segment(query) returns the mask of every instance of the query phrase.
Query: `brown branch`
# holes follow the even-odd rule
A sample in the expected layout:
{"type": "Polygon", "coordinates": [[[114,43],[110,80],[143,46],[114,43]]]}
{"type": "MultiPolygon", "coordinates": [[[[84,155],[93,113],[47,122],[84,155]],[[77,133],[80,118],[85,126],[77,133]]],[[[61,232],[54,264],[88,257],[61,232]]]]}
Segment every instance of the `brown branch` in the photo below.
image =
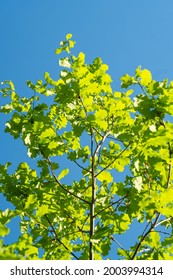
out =
{"type": "Polygon", "coordinates": [[[155,227],[160,216],[160,213],[157,213],[155,220],[152,224],[151,222],[151,225],[147,232],[143,235],[140,241],[137,245],[135,250],[133,254],[130,258],[130,260],[134,260],[134,259],[136,256],[142,244],[142,243],[149,234],[149,233],[153,232],[152,231],[155,227]]]}
{"type": "Polygon", "coordinates": [[[169,235],[167,236],[172,237],[172,234],[170,233],[158,230],[154,231],[151,232],[153,232],[162,233],[160,234],[169,235]]]}
{"type": "Polygon", "coordinates": [[[121,203],[128,195],[125,196],[121,198],[115,202],[110,203],[109,205],[104,208],[103,208],[98,212],[93,216],[96,217],[101,213],[107,209],[113,206],[113,205],[118,204],[117,207],[118,205],[118,208],[121,203]]]}
{"type": "Polygon", "coordinates": [[[79,260],[79,259],[74,253],[70,251],[68,247],[59,239],[53,225],[52,224],[49,219],[47,215],[46,214],[44,215],[49,224],[51,228],[53,233],[54,233],[55,240],[63,246],[75,259],[79,260]]]}
{"type": "Polygon", "coordinates": [[[113,161],[111,161],[108,165],[98,172],[95,176],[96,177],[100,174],[105,170],[111,166],[122,154],[126,151],[131,144],[131,141],[119,154],[119,155],[115,157],[113,161]]]}
{"type": "Polygon", "coordinates": [[[111,238],[126,254],[129,259],[130,257],[129,253],[122,247],[122,246],[112,235],[111,238]]]}
{"type": "MultiPolygon", "coordinates": [[[[168,173],[167,184],[167,188],[169,188],[171,178],[172,164],[171,159],[172,161],[172,151],[170,142],[166,143],[168,144],[169,156],[170,160],[170,164],[167,166],[169,166],[168,173]]],[[[166,128],[167,130],[164,120],[161,120],[160,123],[160,125],[164,127],[166,131],[166,128]]]]}
{"type": "Polygon", "coordinates": [[[67,193],[84,202],[85,202],[85,203],[90,205],[90,202],[78,196],[64,187],[57,178],[52,167],[52,164],[49,158],[46,158],[43,151],[41,151],[41,155],[42,154],[44,158],[47,162],[49,166],[53,177],[56,183],[67,193]]]}
{"type": "Polygon", "coordinates": [[[167,184],[167,188],[169,188],[171,178],[172,164],[171,159],[172,161],[172,152],[170,143],[168,141],[168,146],[169,152],[170,162],[168,172],[167,184]]]}
{"type": "Polygon", "coordinates": [[[91,240],[94,234],[95,225],[94,227],[95,220],[94,215],[95,207],[95,203],[96,189],[95,191],[96,186],[95,169],[95,154],[93,150],[94,148],[93,132],[91,128],[91,151],[92,161],[91,165],[92,177],[92,192],[91,196],[90,211],[90,234],[89,251],[89,259],[92,260],[94,259],[94,255],[93,244],[91,240]]]}
{"type": "Polygon", "coordinates": [[[139,79],[137,82],[138,86],[139,85],[143,92],[145,96],[149,96],[148,95],[143,86],[141,85],[139,79]]]}
{"type": "Polygon", "coordinates": [[[89,170],[85,168],[81,165],[75,160],[74,159],[75,164],[83,170],[88,171],[86,172],[91,173],[91,170],[89,170]]]}

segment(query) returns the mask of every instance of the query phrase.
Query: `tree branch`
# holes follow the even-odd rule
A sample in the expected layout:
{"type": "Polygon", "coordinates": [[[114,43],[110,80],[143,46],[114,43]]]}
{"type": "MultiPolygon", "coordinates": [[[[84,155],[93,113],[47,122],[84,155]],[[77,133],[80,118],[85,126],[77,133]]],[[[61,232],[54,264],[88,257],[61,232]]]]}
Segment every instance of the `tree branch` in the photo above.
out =
{"type": "Polygon", "coordinates": [[[90,234],[89,251],[89,256],[90,260],[94,260],[94,255],[93,244],[91,240],[94,234],[94,229],[95,229],[94,225],[95,221],[94,215],[95,207],[95,200],[96,192],[95,188],[96,184],[95,171],[95,156],[94,147],[93,132],[91,128],[91,154],[92,158],[91,169],[92,175],[91,173],[92,179],[92,192],[91,196],[90,211],[90,234]]]}
{"type": "Polygon", "coordinates": [[[98,212],[94,215],[95,218],[101,213],[105,211],[107,209],[113,206],[113,205],[118,204],[117,207],[118,205],[118,208],[121,203],[128,195],[125,196],[121,198],[115,202],[110,203],[109,205],[104,208],[103,208],[98,212]]]}
{"type": "Polygon", "coordinates": [[[126,151],[131,144],[131,141],[119,154],[119,155],[115,157],[113,161],[111,161],[108,165],[98,172],[95,176],[96,177],[100,174],[105,170],[111,166],[122,154],[126,151]]]}
{"type": "Polygon", "coordinates": [[[129,254],[122,246],[112,235],[111,238],[123,251],[124,251],[128,258],[130,258],[130,255],[129,254]]]}
{"type": "Polygon", "coordinates": [[[91,170],[89,170],[85,168],[81,165],[75,160],[74,159],[75,164],[83,170],[88,171],[86,172],[91,173],[91,170]]]}
{"type": "Polygon", "coordinates": [[[49,219],[47,215],[46,214],[44,215],[49,224],[51,228],[53,233],[54,233],[54,236],[57,242],[58,242],[72,255],[75,259],[79,260],[79,259],[74,253],[70,251],[68,247],[59,239],[53,225],[52,224],[49,219]]]}
{"type": "MultiPolygon", "coordinates": [[[[171,159],[172,161],[172,151],[170,142],[166,143],[168,144],[169,156],[170,160],[170,164],[167,166],[169,166],[168,173],[167,184],[167,188],[169,188],[171,178],[172,164],[171,159]]],[[[165,123],[163,119],[160,123],[165,129],[166,130],[167,129],[165,123]]]]}
{"type": "Polygon", "coordinates": [[[160,213],[157,213],[155,220],[152,224],[151,222],[151,225],[147,232],[143,235],[140,241],[136,247],[136,248],[133,254],[130,258],[130,260],[134,260],[134,259],[136,256],[142,244],[142,243],[149,234],[155,227],[160,216],[160,213]]]}
{"type": "Polygon", "coordinates": [[[44,153],[43,152],[42,150],[41,153],[42,154],[44,158],[47,162],[49,166],[53,177],[55,181],[64,191],[78,199],[86,203],[86,204],[90,204],[90,202],[78,196],[64,187],[57,178],[52,167],[52,165],[50,159],[45,157],[44,153]]]}
{"type": "Polygon", "coordinates": [[[172,164],[171,159],[172,161],[172,152],[170,143],[168,141],[168,146],[169,152],[170,162],[168,172],[167,184],[167,188],[169,188],[171,178],[172,164]]]}

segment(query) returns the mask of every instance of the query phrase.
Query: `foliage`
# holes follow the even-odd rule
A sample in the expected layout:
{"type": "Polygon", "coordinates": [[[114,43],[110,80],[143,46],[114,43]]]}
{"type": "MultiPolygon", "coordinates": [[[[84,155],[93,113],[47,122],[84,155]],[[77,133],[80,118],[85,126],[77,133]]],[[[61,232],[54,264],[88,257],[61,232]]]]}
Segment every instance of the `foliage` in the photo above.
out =
{"type": "Polygon", "coordinates": [[[28,156],[37,162],[36,170],[31,169],[27,162],[21,162],[13,174],[9,170],[10,162],[0,166],[0,188],[6,199],[14,205],[15,210],[8,209],[0,212],[0,233],[2,237],[0,253],[0,259],[95,259],[110,258],[110,251],[114,243],[118,246],[118,250],[114,252],[114,259],[119,258],[128,260],[143,259],[173,259],[173,218],[173,181],[172,165],[173,141],[173,125],[170,120],[173,113],[173,82],[168,83],[166,79],[160,82],[153,80],[150,72],[146,69],[137,68],[134,76],[124,75],[121,79],[121,92],[112,90],[112,79],[107,72],[108,67],[100,58],[96,58],[90,65],[85,63],[85,54],[81,52],[76,56],[71,51],[75,44],[70,33],[55,52],[60,56],[59,63],[62,69],[58,80],[53,80],[48,73],[44,73],[44,81],[38,80],[35,85],[31,81],[27,82],[28,87],[32,90],[33,94],[31,98],[21,97],[17,94],[12,81],[4,81],[1,91],[3,97],[6,102],[1,108],[1,113],[9,115],[10,119],[6,123],[5,132],[10,134],[16,139],[21,139],[28,150],[28,156]],[[8,222],[15,217],[20,217],[20,225],[21,235],[16,243],[6,245],[2,239],[9,234],[8,222]],[[128,235],[128,230],[135,220],[142,232],[135,243],[128,248],[126,242],[128,235]],[[125,174],[125,179],[117,180],[118,173],[125,174]],[[118,240],[119,235],[124,236],[124,240],[121,244],[118,240]],[[66,169],[62,168],[62,162],[66,162],[66,169]],[[43,253],[40,255],[40,247],[43,253]]]}

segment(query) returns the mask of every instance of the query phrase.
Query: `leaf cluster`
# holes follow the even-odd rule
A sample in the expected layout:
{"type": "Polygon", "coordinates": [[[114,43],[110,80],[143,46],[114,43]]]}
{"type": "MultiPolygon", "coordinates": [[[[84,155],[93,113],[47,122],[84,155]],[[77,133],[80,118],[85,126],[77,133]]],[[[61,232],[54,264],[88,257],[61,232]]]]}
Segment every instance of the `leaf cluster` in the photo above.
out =
{"type": "Polygon", "coordinates": [[[68,34],[65,39],[56,50],[56,54],[61,55],[59,62],[61,69],[58,80],[53,80],[47,71],[44,75],[44,81],[40,80],[34,84],[28,80],[27,85],[31,90],[32,94],[30,98],[20,97],[11,81],[4,81],[1,89],[2,97],[7,102],[0,107],[1,114],[8,114],[10,119],[6,122],[5,131],[16,139],[21,139],[27,149],[28,157],[32,158],[37,164],[36,170],[31,169],[27,162],[21,162],[14,172],[10,174],[9,167],[11,163],[0,165],[0,189],[8,201],[14,205],[15,210],[0,211],[0,233],[2,237],[0,251],[0,259],[99,259],[108,258],[112,247],[116,246],[114,259],[119,254],[120,258],[129,259],[172,259],[173,250],[172,241],[173,174],[172,170],[173,136],[173,125],[170,120],[173,113],[173,83],[166,80],[159,82],[153,80],[149,70],[138,67],[133,77],[127,74],[121,77],[121,92],[113,90],[111,85],[112,79],[108,72],[108,66],[102,62],[101,58],[97,58],[90,64],[85,63],[85,54],[81,52],[76,57],[72,52],[75,43],[72,39],[72,35],[68,34]],[[20,226],[21,234],[17,242],[7,245],[3,243],[3,238],[10,233],[8,222],[15,217],[20,217],[20,226]],[[141,235],[137,237],[135,244],[126,245],[126,235],[135,221],[141,227],[141,235]],[[119,234],[125,236],[123,245],[118,240],[119,234]],[[120,171],[123,176],[121,181],[118,180],[120,171]],[[42,102],[42,96],[48,102],[42,102]],[[64,51],[66,56],[62,57],[64,51]]]}

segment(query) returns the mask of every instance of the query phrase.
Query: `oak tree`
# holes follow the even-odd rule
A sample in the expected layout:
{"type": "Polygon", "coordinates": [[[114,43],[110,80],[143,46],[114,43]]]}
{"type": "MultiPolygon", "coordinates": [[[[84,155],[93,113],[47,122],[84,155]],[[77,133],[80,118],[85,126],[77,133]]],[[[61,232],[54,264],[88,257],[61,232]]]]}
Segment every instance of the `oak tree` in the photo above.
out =
{"type": "Polygon", "coordinates": [[[90,65],[85,62],[85,54],[81,52],[76,56],[72,53],[75,45],[71,34],[67,34],[66,38],[56,50],[56,54],[60,56],[59,63],[61,69],[58,80],[53,80],[48,72],[44,73],[44,80],[39,80],[34,84],[30,81],[26,82],[31,91],[31,98],[23,97],[16,92],[12,81],[3,81],[1,89],[3,104],[0,110],[1,114],[8,114],[9,118],[5,126],[5,132],[17,139],[21,139],[27,148],[27,154],[37,165],[36,169],[31,168],[27,162],[21,162],[13,173],[9,171],[10,162],[0,165],[0,190],[8,201],[14,205],[14,209],[0,210],[0,259],[41,259],[54,260],[87,259],[91,260],[112,259],[140,260],[167,259],[173,259],[173,177],[172,166],[173,144],[173,126],[171,119],[173,112],[173,83],[166,79],[160,82],[153,80],[149,70],[138,67],[133,77],[127,74],[121,77],[121,91],[112,90],[112,77],[107,73],[108,67],[98,56],[90,65]],[[20,217],[20,235],[17,242],[10,244],[5,244],[3,240],[10,232],[8,222],[15,217],[20,217]],[[134,222],[140,233],[135,242],[128,246],[126,240],[130,238],[129,229],[134,222]],[[113,244],[117,250],[110,254],[113,244]]]}

